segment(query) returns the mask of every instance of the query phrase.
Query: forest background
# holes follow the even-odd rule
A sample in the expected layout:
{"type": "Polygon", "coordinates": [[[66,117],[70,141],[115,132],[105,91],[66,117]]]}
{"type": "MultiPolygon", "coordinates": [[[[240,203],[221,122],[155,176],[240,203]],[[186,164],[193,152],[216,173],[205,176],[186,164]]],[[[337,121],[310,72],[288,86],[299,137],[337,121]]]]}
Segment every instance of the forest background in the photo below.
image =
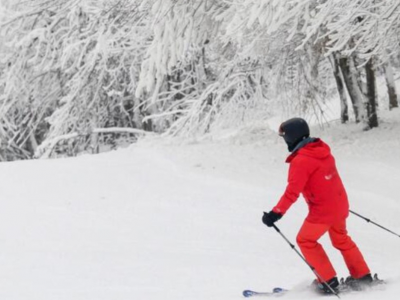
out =
{"type": "Polygon", "coordinates": [[[400,2],[396,0],[286,0],[17,0],[1,0],[0,119],[0,161],[45,157],[73,156],[82,153],[94,153],[136,141],[141,136],[155,133],[195,140],[210,134],[214,135],[226,128],[235,128],[263,121],[277,114],[298,115],[321,124],[328,121],[328,101],[339,101],[341,123],[359,123],[362,131],[379,126],[379,111],[398,108],[398,97],[394,83],[400,67],[400,2]],[[377,83],[380,79],[386,83],[387,91],[378,98],[377,83]]]}

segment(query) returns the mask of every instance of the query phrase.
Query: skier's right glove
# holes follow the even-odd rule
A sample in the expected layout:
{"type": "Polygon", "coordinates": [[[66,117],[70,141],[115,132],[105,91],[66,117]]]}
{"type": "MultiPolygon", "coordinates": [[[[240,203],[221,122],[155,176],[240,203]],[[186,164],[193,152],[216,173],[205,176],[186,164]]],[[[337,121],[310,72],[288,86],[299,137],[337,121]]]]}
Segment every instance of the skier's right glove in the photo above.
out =
{"type": "Polygon", "coordinates": [[[278,221],[278,220],[282,218],[282,214],[276,213],[274,211],[270,211],[269,213],[264,212],[262,219],[262,221],[266,226],[271,227],[272,227],[274,223],[278,221]]]}

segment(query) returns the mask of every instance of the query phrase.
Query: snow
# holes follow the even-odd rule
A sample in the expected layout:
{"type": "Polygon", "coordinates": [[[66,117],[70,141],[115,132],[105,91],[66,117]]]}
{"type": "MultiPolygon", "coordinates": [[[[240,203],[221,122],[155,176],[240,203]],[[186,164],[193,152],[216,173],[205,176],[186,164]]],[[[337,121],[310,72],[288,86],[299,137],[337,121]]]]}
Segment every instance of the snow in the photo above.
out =
{"type": "MultiPolygon", "coordinates": [[[[123,300],[127,299],[168,300],[186,299],[197,300],[222,300],[243,299],[241,292],[245,289],[268,291],[277,285],[297,291],[286,295],[284,299],[318,299],[307,288],[314,275],[296,254],[276,232],[261,223],[262,212],[270,210],[285,189],[287,166],[284,161],[287,154],[285,146],[272,127],[258,125],[227,134],[223,137],[211,139],[197,143],[183,144],[153,137],[121,150],[92,156],[88,155],[66,159],[24,161],[0,164],[0,185],[2,204],[0,212],[0,298],[10,300],[123,300]]],[[[400,111],[382,114],[381,127],[364,133],[359,125],[341,125],[334,122],[329,126],[312,128],[312,136],[319,136],[329,143],[336,158],[338,167],[349,194],[352,210],[396,232],[400,232],[398,185],[400,181],[400,111]]],[[[400,275],[399,238],[355,216],[350,216],[348,223],[351,236],[358,244],[373,272],[377,273],[388,282],[385,286],[367,293],[342,294],[341,299],[397,299],[400,292],[400,275]]],[[[296,234],[307,212],[303,199],[299,200],[277,225],[294,244],[296,234]]],[[[322,241],[340,277],[349,275],[339,254],[324,237],[322,241]]]]}

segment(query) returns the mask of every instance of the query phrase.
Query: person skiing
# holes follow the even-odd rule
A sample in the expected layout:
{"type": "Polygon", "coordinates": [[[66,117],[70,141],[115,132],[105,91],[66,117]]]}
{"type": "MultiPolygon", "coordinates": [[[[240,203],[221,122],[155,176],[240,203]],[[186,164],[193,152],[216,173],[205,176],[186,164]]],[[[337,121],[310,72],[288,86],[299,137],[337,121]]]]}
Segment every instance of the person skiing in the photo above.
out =
{"type": "Polygon", "coordinates": [[[317,279],[312,283],[320,292],[329,294],[333,292],[338,292],[339,284],[336,272],[322,246],[317,242],[324,234],[328,233],[333,246],[341,252],[350,275],[345,282],[354,288],[370,284],[373,280],[370,270],[360,250],[348,234],[346,227],[346,219],[349,214],[349,204],[346,192],[336,167],[334,158],[331,153],[329,146],[320,139],[310,137],[310,131],[307,122],[301,118],[292,118],[282,123],[279,129],[279,134],[287,144],[290,154],[286,160],[290,165],[286,190],[276,205],[269,213],[264,212],[262,219],[263,223],[269,227],[273,227],[275,222],[282,218],[291,206],[298,198],[301,193],[308,204],[309,212],[296,238],[297,243],[303,255],[309,264],[314,268],[317,279]]]}

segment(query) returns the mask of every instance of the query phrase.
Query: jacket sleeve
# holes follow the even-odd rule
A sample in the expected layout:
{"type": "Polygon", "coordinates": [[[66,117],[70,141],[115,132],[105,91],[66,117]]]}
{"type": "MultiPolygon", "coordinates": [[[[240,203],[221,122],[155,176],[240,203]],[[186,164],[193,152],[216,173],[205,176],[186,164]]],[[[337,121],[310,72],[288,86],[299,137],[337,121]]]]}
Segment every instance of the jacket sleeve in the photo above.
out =
{"type": "Polygon", "coordinates": [[[284,215],[291,206],[292,204],[296,202],[301,192],[303,192],[305,186],[309,178],[311,173],[310,162],[308,162],[306,158],[300,157],[296,157],[290,164],[288,179],[288,183],[286,189],[284,193],[277,204],[273,209],[274,212],[284,215]]]}

